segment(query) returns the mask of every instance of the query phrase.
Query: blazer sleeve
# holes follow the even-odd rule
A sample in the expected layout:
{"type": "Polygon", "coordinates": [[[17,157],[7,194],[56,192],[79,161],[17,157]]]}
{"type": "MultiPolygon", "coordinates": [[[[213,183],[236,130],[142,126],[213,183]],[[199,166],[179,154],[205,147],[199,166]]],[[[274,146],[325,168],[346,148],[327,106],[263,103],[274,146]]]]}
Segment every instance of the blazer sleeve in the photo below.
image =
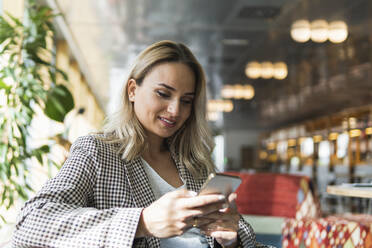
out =
{"type": "Polygon", "coordinates": [[[256,248],[276,248],[274,247],[265,245],[258,242],[256,240],[255,234],[252,227],[241,217],[240,216],[239,225],[238,234],[242,247],[247,248],[255,247],[256,248]]]}
{"type": "Polygon", "coordinates": [[[78,140],[71,149],[70,155],[55,178],[48,181],[37,195],[26,203],[22,209],[18,217],[12,241],[12,247],[132,247],[142,208],[118,208],[100,209],[94,208],[93,200],[95,188],[97,170],[96,169],[96,161],[90,149],[87,149],[83,142],[78,140]]]}

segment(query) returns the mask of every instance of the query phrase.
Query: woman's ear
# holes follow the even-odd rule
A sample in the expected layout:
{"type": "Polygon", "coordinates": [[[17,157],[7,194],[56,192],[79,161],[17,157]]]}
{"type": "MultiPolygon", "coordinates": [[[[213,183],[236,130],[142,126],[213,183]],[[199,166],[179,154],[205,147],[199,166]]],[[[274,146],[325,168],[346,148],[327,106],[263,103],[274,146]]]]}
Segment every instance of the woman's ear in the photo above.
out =
{"type": "Polygon", "coordinates": [[[130,102],[134,102],[135,96],[135,92],[137,85],[136,86],[136,81],[134,79],[130,79],[128,82],[127,93],[128,93],[128,97],[130,102]]]}

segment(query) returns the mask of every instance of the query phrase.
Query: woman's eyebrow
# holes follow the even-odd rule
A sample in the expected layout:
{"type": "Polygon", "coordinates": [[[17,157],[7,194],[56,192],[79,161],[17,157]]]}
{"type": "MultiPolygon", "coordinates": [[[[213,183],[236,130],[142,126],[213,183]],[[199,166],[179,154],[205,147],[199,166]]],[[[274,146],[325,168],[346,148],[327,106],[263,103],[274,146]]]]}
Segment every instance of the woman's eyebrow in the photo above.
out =
{"type": "MultiPolygon", "coordinates": [[[[168,85],[163,83],[160,83],[157,85],[162,86],[172,91],[176,91],[176,89],[168,85]]],[[[190,95],[194,96],[196,94],[193,92],[188,92],[190,93],[185,93],[185,95],[190,95]]]]}

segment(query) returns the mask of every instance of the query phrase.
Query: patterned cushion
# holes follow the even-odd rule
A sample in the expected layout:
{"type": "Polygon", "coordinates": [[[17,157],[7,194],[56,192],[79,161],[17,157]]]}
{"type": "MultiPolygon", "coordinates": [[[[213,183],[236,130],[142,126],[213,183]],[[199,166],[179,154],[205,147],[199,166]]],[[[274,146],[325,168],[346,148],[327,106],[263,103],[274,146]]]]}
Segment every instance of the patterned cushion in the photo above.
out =
{"type": "Polygon", "coordinates": [[[283,226],[282,230],[283,236],[282,247],[287,248],[304,247],[308,248],[329,247],[342,247],[353,248],[355,247],[372,248],[372,235],[370,231],[372,226],[372,215],[356,215],[346,214],[341,216],[330,216],[326,218],[321,218],[317,219],[311,218],[305,218],[300,220],[292,219],[287,219],[283,226]]]}

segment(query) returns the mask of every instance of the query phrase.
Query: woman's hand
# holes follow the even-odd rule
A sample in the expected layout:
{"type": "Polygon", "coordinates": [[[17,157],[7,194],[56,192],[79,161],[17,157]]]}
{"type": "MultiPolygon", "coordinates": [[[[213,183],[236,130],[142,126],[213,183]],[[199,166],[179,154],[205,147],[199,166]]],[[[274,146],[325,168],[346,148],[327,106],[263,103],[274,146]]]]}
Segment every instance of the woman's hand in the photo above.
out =
{"type": "Polygon", "coordinates": [[[220,244],[224,247],[235,247],[237,244],[237,233],[239,226],[240,215],[237,211],[235,204],[236,195],[237,194],[233,193],[228,196],[229,207],[224,209],[217,212],[211,213],[203,217],[213,220],[211,223],[201,227],[200,229],[207,235],[214,237],[217,241],[220,244]]]}
{"type": "Polygon", "coordinates": [[[145,236],[152,236],[160,238],[165,238],[183,234],[187,230],[192,227],[195,221],[194,218],[198,216],[198,226],[208,225],[215,220],[202,217],[222,209],[225,202],[225,196],[216,194],[196,196],[196,193],[185,189],[180,190],[174,191],[166,194],[153,203],[148,207],[143,210],[136,234],[136,237],[145,236]]]}

